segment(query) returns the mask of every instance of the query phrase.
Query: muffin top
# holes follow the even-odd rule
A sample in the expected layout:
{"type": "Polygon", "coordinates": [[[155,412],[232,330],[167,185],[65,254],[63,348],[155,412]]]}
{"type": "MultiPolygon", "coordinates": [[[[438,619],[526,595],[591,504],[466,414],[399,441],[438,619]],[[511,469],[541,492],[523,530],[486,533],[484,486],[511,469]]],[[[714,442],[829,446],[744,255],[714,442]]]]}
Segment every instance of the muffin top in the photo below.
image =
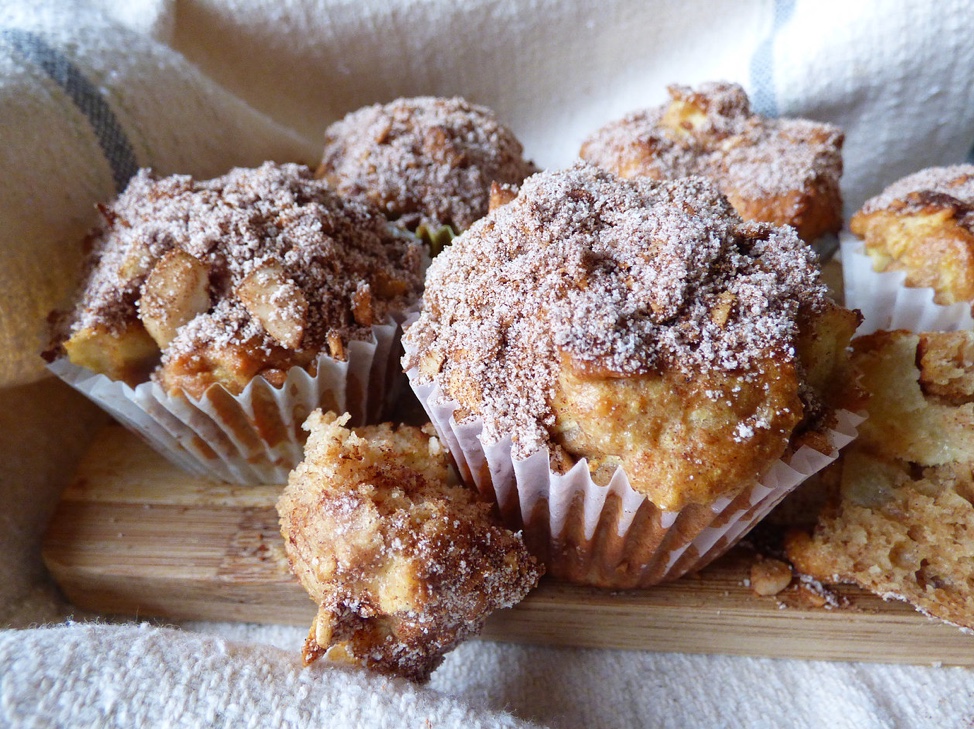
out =
{"type": "MultiPolygon", "coordinates": [[[[836,309],[821,282],[814,255],[791,229],[743,222],[712,183],[696,176],[675,181],[625,180],[581,162],[568,170],[536,175],[526,180],[517,199],[495,210],[460,237],[429,269],[422,315],[404,334],[406,368],[416,367],[418,381],[439,383],[445,395],[461,403],[458,420],[473,414],[484,419],[484,443],[495,443],[510,434],[515,458],[523,458],[545,446],[569,450],[604,397],[622,404],[639,395],[624,389],[634,381],[654,389],[646,404],[684,388],[684,401],[731,410],[709,420],[731,462],[743,458],[730,454],[753,445],[763,459],[762,442],[779,457],[813,399],[800,358],[801,325],[836,309]]],[[[607,413],[601,430],[625,430],[631,426],[618,409],[607,413]]],[[[702,480],[711,464],[704,466],[707,448],[692,446],[702,480]]],[[[583,446],[576,455],[592,457],[583,446]]],[[[693,423],[687,437],[696,438],[693,423]]]]}
{"type": "Polygon", "coordinates": [[[537,168],[523,158],[523,147],[511,131],[499,123],[492,111],[459,98],[418,97],[363,107],[326,129],[323,159],[317,174],[327,180],[343,195],[367,197],[391,218],[413,231],[421,224],[431,228],[447,225],[459,233],[487,213],[491,183],[518,184],[537,168]]]}
{"type": "Polygon", "coordinates": [[[943,306],[965,301],[974,305],[974,164],[925,169],[903,178],[866,202],[850,221],[850,230],[863,239],[866,253],[870,256],[877,271],[905,271],[907,286],[934,289],[934,301],[943,306]]]}
{"type": "Polygon", "coordinates": [[[622,119],[609,123],[585,140],[580,157],[625,177],[645,176],[657,179],[672,179],[699,174],[714,179],[742,218],[794,226],[804,240],[811,242],[825,233],[837,233],[843,223],[839,182],[842,170],[843,133],[833,125],[801,119],[771,119],[752,113],[748,96],[738,84],[711,81],[696,88],[674,85],[669,87],[670,103],[632,113],[622,119]]]}
{"type": "Polygon", "coordinates": [[[974,165],[965,164],[952,166],[928,168],[907,176],[891,184],[878,195],[866,201],[858,214],[867,215],[881,211],[887,211],[905,215],[922,213],[931,209],[950,209],[958,221],[969,229],[974,229],[974,165]]]}
{"type": "Polygon", "coordinates": [[[148,170],[141,170],[114,204],[100,207],[103,223],[91,236],[90,268],[79,299],[60,338],[71,360],[119,379],[139,379],[139,370],[152,369],[161,360],[161,372],[177,361],[196,378],[220,381],[237,392],[251,376],[271,364],[276,369],[307,363],[322,350],[342,358],[348,340],[371,338],[371,325],[416,300],[421,290],[422,247],[413,237],[394,231],[374,207],[341,199],[303,165],[266,163],[257,169],[235,169],[219,178],[200,182],[184,174],[158,179],[148,170]]]}

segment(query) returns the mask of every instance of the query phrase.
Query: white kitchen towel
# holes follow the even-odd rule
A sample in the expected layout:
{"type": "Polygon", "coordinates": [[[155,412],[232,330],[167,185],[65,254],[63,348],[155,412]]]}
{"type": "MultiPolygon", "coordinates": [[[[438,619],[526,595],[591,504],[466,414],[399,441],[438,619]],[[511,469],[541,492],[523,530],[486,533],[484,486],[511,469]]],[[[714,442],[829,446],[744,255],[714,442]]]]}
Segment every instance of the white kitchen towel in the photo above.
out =
{"type": "Polygon", "coordinates": [[[473,709],[465,702],[403,680],[374,677],[354,669],[318,664],[304,669],[299,653],[139,625],[134,627],[90,624],[33,630],[27,637],[0,630],[0,725],[23,727],[272,727],[276,729],[305,729],[309,727],[357,727],[381,729],[456,727],[466,729],[529,729],[532,725],[499,711],[473,709]]]}
{"type": "MultiPolygon", "coordinates": [[[[39,377],[45,315],[75,284],[83,233],[93,219],[93,205],[114,195],[137,165],[206,176],[269,159],[315,162],[326,123],[361,104],[415,94],[461,94],[494,108],[525,143],[527,154],[546,167],[569,163],[587,133],[628,111],[663,101],[666,84],[726,79],[743,83],[760,112],[835,121],[847,129],[845,190],[847,213],[894,178],[923,166],[962,162],[974,140],[974,15],[972,2],[805,0],[604,0],[321,0],[6,0],[0,7],[0,387],[0,584],[0,624],[22,628],[68,615],[44,571],[39,552],[44,523],[100,415],[56,381],[25,384],[39,377]]],[[[0,640],[0,724],[35,726],[131,725],[130,719],[178,708],[182,727],[251,722],[239,706],[284,707],[283,691],[300,726],[517,726],[505,710],[550,726],[860,726],[967,726],[974,715],[974,676],[965,669],[834,664],[614,651],[576,651],[476,643],[464,644],[435,674],[430,688],[419,690],[358,672],[298,669],[294,663],[303,630],[280,628],[277,648],[269,649],[266,627],[209,623],[179,631],[84,625],[4,631],[0,640]],[[305,685],[314,710],[286,692],[305,685]],[[233,634],[233,645],[197,633],[233,634]],[[261,697],[240,705],[241,695],[261,697]]]]}
{"type": "Polygon", "coordinates": [[[772,116],[801,116],[838,123],[846,132],[844,191],[850,212],[893,180],[921,167],[963,161],[974,141],[974,43],[970,42],[974,4],[967,0],[931,3],[924,0],[650,0],[529,0],[366,0],[360,1],[262,0],[100,0],[137,29],[156,29],[156,37],[181,53],[222,86],[278,122],[317,142],[326,123],[354,108],[404,95],[459,94],[489,106],[518,133],[529,155],[543,166],[563,166],[576,156],[583,138],[597,127],[632,110],[664,101],[668,84],[723,79],[739,82],[749,91],[755,111],[772,116]]]}
{"type": "Polygon", "coordinates": [[[243,625],[223,637],[142,625],[114,626],[88,623],[20,632],[0,630],[0,727],[244,727],[358,729],[525,729],[539,725],[559,729],[695,728],[765,729],[860,729],[864,727],[966,729],[974,716],[974,687],[967,669],[830,663],[676,654],[549,648],[468,642],[449,657],[427,688],[321,662],[302,669],[297,652],[255,640],[255,636],[293,642],[299,630],[263,630],[243,625]]]}

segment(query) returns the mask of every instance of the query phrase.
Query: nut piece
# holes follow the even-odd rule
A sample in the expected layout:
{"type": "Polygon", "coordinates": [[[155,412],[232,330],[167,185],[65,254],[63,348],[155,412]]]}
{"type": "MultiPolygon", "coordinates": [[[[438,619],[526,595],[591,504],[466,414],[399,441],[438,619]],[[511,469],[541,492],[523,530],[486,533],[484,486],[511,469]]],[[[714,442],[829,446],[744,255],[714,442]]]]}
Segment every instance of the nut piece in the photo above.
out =
{"type": "Polygon", "coordinates": [[[210,308],[209,277],[207,266],[190,254],[180,249],[175,249],[164,255],[150,271],[143,285],[141,297],[138,303],[139,315],[147,331],[160,348],[164,348],[171,342],[179,328],[210,308]]]}
{"type": "Polygon", "coordinates": [[[307,322],[308,303],[302,291],[285,273],[281,265],[273,262],[265,262],[250,272],[236,288],[235,292],[249,313],[259,321],[268,334],[282,345],[290,349],[297,349],[301,344],[307,322]]]}
{"type": "Polygon", "coordinates": [[[74,333],[63,345],[70,362],[115,380],[121,380],[133,387],[147,379],[149,373],[158,361],[159,348],[137,320],[118,331],[112,331],[103,326],[86,327],[74,333]]]}
{"type": "Polygon", "coordinates": [[[753,592],[760,596],[771,596],[777,594],[790,585],[792,578],[792,569],[790,565],[777,559],[764,559],[754,563],[751,568],[750,583],[753,592]]]}
{"type": "Polygon", "coordinates": [[[326,340],[328,348],[329,354],[334,360],[345,361],[346,357],[346,352],[343,340],[337,331],[330,331],[326,336],[326,340]]]}
{"type": "Polygon", "coordinates": [[[146,242],[139,240],[134,242],[128,249],[118,268],[118,276],[123,280],[132,280],[147,275],[153,266],[154,257],[146,242]]]}
{"type": "Polygon", "coordinates": [[[718,295],[717,300],[711,311],[711,317],[715,324],[723,330],[732,313],[736,302],[736,295],[729,291],[725,291],[718,295]]]}
{"type": "Polygon", "coordinates": [[[510,202],[516,198],[518,193],[518,186],[509,184],[504,184],[493,181],[490,188],[489,203],[489,211],[492,211],[510,202]]]}
{"type": "Polygon", "coordinates": [[[677,137],[686,137],[691,133],[700,129],[706,124],[707,120],[706,110],[696,104],[684,99],[674,99],[666,109],[659,124],[667,129],[677,137]]]}
{"type": "Polygon", "coordinates": [[[365,327],[372,326],[375,318],[372,306],[372,296],[371,289],[368,283],[364,282],[360,282],[351,297],[352,310],[353,318],[358,325],[365,327]]]}

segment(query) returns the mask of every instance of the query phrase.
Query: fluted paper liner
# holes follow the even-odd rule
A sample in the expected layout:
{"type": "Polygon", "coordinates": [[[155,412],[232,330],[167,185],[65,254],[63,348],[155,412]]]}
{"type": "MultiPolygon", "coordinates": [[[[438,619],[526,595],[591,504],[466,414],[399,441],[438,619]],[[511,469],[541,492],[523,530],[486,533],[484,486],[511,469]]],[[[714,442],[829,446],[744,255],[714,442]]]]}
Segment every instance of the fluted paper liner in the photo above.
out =
{"type": "Polygon", "coordinates": [[[130,430],[139,435],[177,466],[202,476],[239,484],[285,484],[290,470],[302,460],[305,437],[300,425],[315,408],[352,413],[352,425],[376,421],[392,398],[402,377],[396,354],[401,329],[397,321],[372,326],[372,341],[352,340],[347,345],[347,361],[336,360],[327,354],[318,355],[314,377],[302,367],[291,367],[282,387],[275,387],[261,377],[255,377],[238,396],[219,385],[210,386],[198,400],[184,393],[169,395],[160,384],[149,380],[134,387],[70,363],[65,357],[48,365],[52,372],[106,410],[130,430]]]}
{"type": "Polygon", "coordinates": [[[947,306],[937,304],[934,300],[935,291],[931,288],[912,287],[906,286],[906,273],[902,271],[875,272],[871,258],[865,253],[863,241],[847,231],[840,234],[840,244],[846,307],[860,310],[864,319],[857,331],[857,337],[881,330],[904,329],[915,332],[971,330],[974,326],[970,304],[962,302],[947,306]]]}
{"type": "Polygon", "coordinates": [[[678,578],[689,571],[700,569],[731,547],[800,483],[835,460],[839,450],[854,439],[863,417],[840,409],[835,430],[826,431],[833,450],[828,456],[804,445],[786,462],[778,459],[752,488],[730,498],[723,498],[710,505],[691,505],[677,512],[663,511],[631,487],[624,471],[619,468],[607,486],[596,485],[583,458],[563,475],[550,470],[548,449],[543,449],[520,461],[513,458],[510,437],[485,447],[480,438],[484,425],[478,417],[457,422],[452,415],[459,404],[445,397],[437,385],[416,383],[417,370],[406,372],[413,388],[439,434],[455,458],[461,477],[497,503],[503,518],[510,528],[523,529],[528,547],[547,564],[549,573],[566,580],[616,589],[643,587],[678,578]]]}

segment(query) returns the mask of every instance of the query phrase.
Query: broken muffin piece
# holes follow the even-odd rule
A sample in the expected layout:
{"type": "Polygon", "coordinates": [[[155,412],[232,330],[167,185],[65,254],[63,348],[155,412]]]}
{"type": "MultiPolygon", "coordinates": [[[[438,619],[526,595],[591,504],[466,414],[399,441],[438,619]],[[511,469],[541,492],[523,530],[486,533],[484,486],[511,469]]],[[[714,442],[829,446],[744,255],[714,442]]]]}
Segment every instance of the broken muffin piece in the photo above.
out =
{"type": "Polygon", "coordinates": [[[812,536],[800,530],[788,535],[787,554],[799,571],[826,582],[851,582],[885,597],[906,600],[922,612],[974,630],[974,478],[974,331],[916,334],[904,331],[878,332],[854,341],[854,361],[863,373],[862,383],[871,394],[868,419],[860,428],[860,436],[837,462],[839,488],[824,509],[812,536]]]}
{"type": "Polygon", "coordinates": [[[423,682],[459,642],[478,633],[491,611],[516,604],[535,586],[544,570],[527,551],[520,535],[499,526],[490,505],[480,500],[477,492],[451,481],[448,455],[428,424],[422,428],[387,424],[351,429],[344,427],[350,416],[314,411],[303,426],[309,431],[304,460],[293,472],[277,505],[290,566],[319,608],[303,650],[306,664],[324,655],[333,660],[360,664],[379,672],[423,682]]]}

